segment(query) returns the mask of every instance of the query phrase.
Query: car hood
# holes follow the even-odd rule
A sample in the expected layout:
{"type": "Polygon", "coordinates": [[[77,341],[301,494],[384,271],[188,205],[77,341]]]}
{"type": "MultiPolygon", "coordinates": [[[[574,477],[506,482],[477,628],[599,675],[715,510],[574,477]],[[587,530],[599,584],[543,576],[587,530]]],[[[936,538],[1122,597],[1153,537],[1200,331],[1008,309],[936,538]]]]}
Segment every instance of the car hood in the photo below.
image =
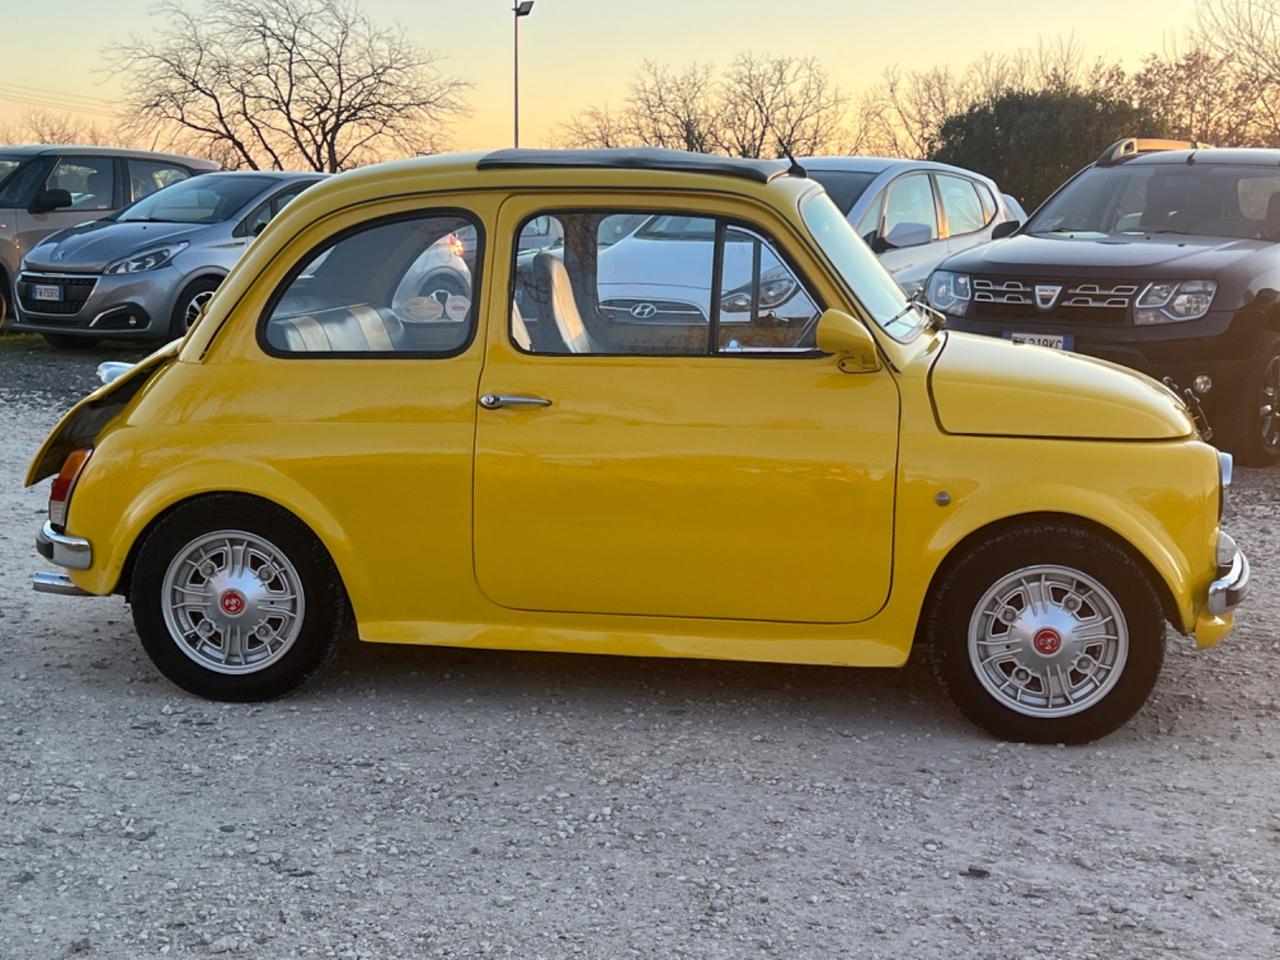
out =
{"type": "Polygon", "coordinates": [[[1086,237],[1081,235],[1039,235],[1023,234],[971,249],[950,258],[942,265],[944,269],[962,272],[1018,276],[1045,276],[1098,277],[1128,279],[1213,279],[1222,271],[1249,257],[1274,249],[1276,245],[1265,241],[1192,236],[1170,234],[1145,236],[1086,237]]]}
{"type": "Polygon", "coordinates": [[[945,343],[931,370],[929,384],[936,417],[943,430],[953,434],[1111,440],[1162,440],[1190,437],[1196,429],[1184,403],[1170,390],[1149,377],[1102,360],[970,334],[947,332],[945,343]]]}
{"type": "Polygon", "coordinates": [[[81,272],[99,272],[116,260],[170,241],[189,239],[207,228],[209,224],[128,222],[106,220],[87,223],[57,233],[32,249],[23,262],[26,269],[81,272]]]}

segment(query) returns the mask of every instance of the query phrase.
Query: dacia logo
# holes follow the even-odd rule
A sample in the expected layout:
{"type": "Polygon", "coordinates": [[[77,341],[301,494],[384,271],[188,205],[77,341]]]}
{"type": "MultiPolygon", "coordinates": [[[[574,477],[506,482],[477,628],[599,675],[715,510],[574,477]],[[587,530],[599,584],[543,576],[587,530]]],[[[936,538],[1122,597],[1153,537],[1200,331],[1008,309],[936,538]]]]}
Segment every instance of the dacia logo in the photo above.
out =
{"type": "Polygon", "coordinates": [[[1062,290],[1062,285],[1036,285],[1034,289],[1036,307],[1042,311],[1046,311],[1050,309],[1055,305],[1062,290]]]}

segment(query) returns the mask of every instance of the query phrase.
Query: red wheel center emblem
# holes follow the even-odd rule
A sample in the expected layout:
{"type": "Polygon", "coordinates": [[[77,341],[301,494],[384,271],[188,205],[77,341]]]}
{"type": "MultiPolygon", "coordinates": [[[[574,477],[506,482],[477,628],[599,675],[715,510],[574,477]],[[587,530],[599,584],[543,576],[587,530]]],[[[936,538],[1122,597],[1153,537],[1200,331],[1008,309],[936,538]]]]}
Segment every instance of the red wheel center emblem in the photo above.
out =
{"type": "Polygon", "coordinates": [[[1051,655],[1058,652],[1062,644],[1062,638],[1056,630],[1046,627],[1037,631],[1033,638],[1033,645],[1038,652],[1043,655],[1051,655]]]}
{"type": "Polygon", "coordinates": [[[231,616],[238,616],[244,611],[246,604],[245,597],[238,591],[233,589],[229,589],[222,594],[220,598],[220,606],[224,613],[231,616]]]}

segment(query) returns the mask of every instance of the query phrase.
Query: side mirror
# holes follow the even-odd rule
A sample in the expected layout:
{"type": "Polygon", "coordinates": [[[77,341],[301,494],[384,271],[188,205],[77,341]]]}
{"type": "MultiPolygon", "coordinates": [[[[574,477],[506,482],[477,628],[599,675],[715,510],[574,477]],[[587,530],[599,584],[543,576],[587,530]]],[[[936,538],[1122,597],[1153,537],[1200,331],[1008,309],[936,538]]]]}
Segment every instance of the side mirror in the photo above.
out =
{"type": "Polygon", "coordinates": [[[992,241],[1010,236],[1016,232],[1022,225],[1020,221],[1016,220],[1007,220],[996,224],[992,229],[992,241]]]}
{"type": "Polygon", "coordinates": [[[910,222],[900,222],[884,238],[884,243],[891,249],[919,246],[929,243],[933,238],[933,229],[926,224],[910,222]]]}
{"type": "Polygon", "coordinates": [[[61,208],[70,207],[73,202],[70,192],[63,189],[42,189],[35,196],[28,208],[29,213],[43,213],[61,208]]]}
{"type": "Polygon", "coordinates": [[[841,370],[850,373],[873,372],[880,369],[881,363],[876,342],[865,326],[849,314],[833,309],[826,309],[820,317],[816,332],[817,346],[822,351],[836,356],[841,370]]]}

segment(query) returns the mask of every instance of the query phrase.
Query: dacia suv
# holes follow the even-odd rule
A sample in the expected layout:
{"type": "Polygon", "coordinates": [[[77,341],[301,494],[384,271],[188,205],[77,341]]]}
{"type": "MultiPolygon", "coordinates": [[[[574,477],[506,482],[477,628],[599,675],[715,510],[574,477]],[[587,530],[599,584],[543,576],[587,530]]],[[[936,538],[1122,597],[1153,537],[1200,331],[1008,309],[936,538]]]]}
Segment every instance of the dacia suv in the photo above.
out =
{"type": "MultiPolygon", "coordinates": [[[[0,324],[13,312],[9,307],[20,262],[28,251],[50,234],[89,221],[102,218],[163,187],[218,167],[213,162],[185,156],[121,148],[39,145],[0,147],[0,324]]],[[[73,294],[84,285],[77,277],[69,277],[65,285],[69,290],[64,307],[77,299],[73,294]]]]}
{"type": "Polygon", "coordinates": [[[1103,358],[1176,383],[1177,390],[1202,403],[1218,442],[1245,464],[1266,465],[1280,461],[1280,420],[1276,408],[1280,377],[1280,149],[1210,149],[1193,142],[1129,139],[1118,141],[1056,191],[1012,237],[949,257],[931,276],[926,291],[931,306],[945,314],[952,328],[1103,358]]]}

